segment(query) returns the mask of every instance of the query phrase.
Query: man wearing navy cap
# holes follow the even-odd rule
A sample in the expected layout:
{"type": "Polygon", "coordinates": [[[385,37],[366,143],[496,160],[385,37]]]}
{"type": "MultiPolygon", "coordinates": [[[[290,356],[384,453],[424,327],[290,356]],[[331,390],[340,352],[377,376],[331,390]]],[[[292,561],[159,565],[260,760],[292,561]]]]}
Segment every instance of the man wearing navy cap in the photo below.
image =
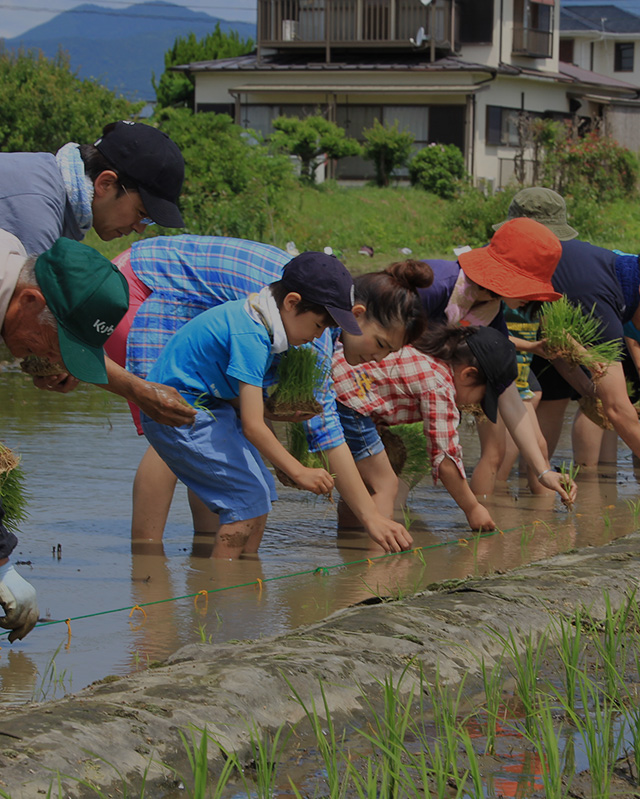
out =
{"type": "Polygon", "coordinates": [[[81,241],[92,226],[100,238],[107,241],[135,232],[142,233],[147,225],[156,223],[165,227],[183,227],[184,223],[177,205],[184,178],[184,160],[178,147],[167,135],[152,126],[124,120],[106,125],[100,138],[93,144],[67,143],[54,156],[50,153],[0,153],[0,227],[16,235],[30,254],[39,254],[53,245],[60,236],[81,241]]]}
{"type": "MultiPolygon", "coordinates": [[[[12,354],[18,358],[33,355],[63,363],[70,374],[85,382],[104,384],[108,382],[103,353],[104,343],[128,309],[129,295],[127,282],[114,265],[95,250],[75,241],[62,238],[38,257],[29,258],[20,241],[10,233],[0,230],[0,336],[12,354]]],[[[9,641],[23,638],[37,622],[38,610],[34,587],[21,577],[9,561],[9,557],[17,542],[16,536],[7,530],[2,523],[4,512],[0,501],[0,608],[5,612],[0,617],[0,627],[11,630],[9,641]]]]}

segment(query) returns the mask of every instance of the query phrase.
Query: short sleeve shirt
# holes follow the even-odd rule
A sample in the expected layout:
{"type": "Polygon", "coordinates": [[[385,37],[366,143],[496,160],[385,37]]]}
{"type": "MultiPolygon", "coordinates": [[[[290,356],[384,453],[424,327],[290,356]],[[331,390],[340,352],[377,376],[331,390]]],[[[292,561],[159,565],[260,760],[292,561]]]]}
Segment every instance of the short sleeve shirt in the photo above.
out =
{"type": "Polygon", "coordinates": [[[272,360],[270,337],[265,327],[251,318],[245,308],[245,299],[228,302],[205,311],[182,327],[170,340],[148,376],[150,380],[172,386],[192,405],[195,398],[205,395],[224,400],[236,399],[239,395],[239,382],[261,387],[272,360]]]}

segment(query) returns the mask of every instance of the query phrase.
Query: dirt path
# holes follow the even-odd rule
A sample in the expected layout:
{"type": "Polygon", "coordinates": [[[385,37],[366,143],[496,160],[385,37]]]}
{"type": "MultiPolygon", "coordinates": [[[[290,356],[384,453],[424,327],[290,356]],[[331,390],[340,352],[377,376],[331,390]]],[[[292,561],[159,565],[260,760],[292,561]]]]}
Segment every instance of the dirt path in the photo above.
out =
{"type": "MultiPolygon", "coordinates": [[[[604,614],[603,591],[608,592],[613,608],[619,607],[627,593],[637,587],[640,580],[640,534],[635,534],[609,545],[566,554],[501,575],[441,587],[400,602],[361,606],[338,612],[326,620],[282,637],[223,645],[196,644],[181,649],[163,665],[125,678],[107,678],[66,699],[0,712],[0,786],[14,799],[34,799],[46,793],[56,772],[91,781],[105,792],[115,792],[121,782],[109,762],[125,775],[133,796],[148,765],[147,796],[159,796],[173,783],[172,775],[159,764],[159,760],[186,773],[190,772],[178,731],[186,731],[191,724],[206,728],[236,751],[248,752],[247,721],[253,720],[259,728],[276,729],[284,721],[297,722],[304,712],[292,698],[287,679],[304,700],[313,694],[320,707],[319,679],[322,683],[334,720],[363,714],[359,691],[392,674],[397,679],[410,662],[404,684],[409,689],[421,664],[427,679],[433,679],[438,668],[441,680],[455,685],[468,672],[472,688],[482,656],[489,663],[502,651],[488,627],[504,634],[510,628],[519,639],[544,632],[557,614],[572,614],[577,606],[588,606],[596,619],[604,614]]],[[[66,797],[96,796],[71,780],[63,780],[66,797]]]]}

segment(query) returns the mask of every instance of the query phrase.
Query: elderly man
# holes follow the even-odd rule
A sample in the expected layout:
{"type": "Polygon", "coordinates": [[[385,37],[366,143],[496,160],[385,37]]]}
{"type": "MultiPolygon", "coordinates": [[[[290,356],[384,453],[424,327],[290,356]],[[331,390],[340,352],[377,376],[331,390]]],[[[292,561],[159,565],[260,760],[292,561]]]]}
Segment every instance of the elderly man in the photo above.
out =
{"type": "MultiPolygon", "coordinates": [[[[127,121],[118,121],[106,125],[100,138],[93,144],[68,143],[56,153],[0,153],[0,227],[18,237],[29,254],[38,254],[51,247],[58,238],[64,237],[80,241],[92,226],[101,239],[108,241],[134,232],[143,233],[147,225],[157,223],[166,227],[184,227],[177,203],[184,178],[184,160],[178,147],[166,134],[149,125],[127,121]]],[[[131,375],[107,360],[108,382],[107,389],[133,402],[159,423],[179,425],[191,422],[193,417],[173,389],[133,379],[131,375]]],[[[37,386],[65,393],[75,388],[77,382],[62,373],[57,380],[35,381],[37,386]]]]}
{"type": "MultiPolygon", "coordinates": [[[[63,362],[69,373],[79,380],[102,384],[108,382],[102,347],[127,310],[129,298],[127,282],[114,265],[96,251],[75,241],[62,238],[37,258],[29,258],[21,242],[9,232],[0,231],[0,335],[13,355],[20,358],[33,355],[63,362]]],[[[9,641],[23,638],[34,626],[38,618],[35,590],[18,573],[8,560],[18,540],[2,524],[4,513],[0,504],[0,602],[5,614],[0,620],[0,627],[12,630],[9,641]]]]}

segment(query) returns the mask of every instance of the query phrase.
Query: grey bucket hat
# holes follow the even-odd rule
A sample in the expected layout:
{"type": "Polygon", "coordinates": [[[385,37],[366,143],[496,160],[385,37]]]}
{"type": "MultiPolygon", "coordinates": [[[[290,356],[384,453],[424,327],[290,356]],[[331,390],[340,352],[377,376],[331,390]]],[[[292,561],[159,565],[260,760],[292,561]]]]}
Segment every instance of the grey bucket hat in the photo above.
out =
{"type": "MultiPolygon", "coordinates": [[[[570,240],[579,236],[578,232],[567,223],[566,214],[566,205],[563,197],[551,189],[540,187],[534,187],[521,190],[514,196],[509,207],[507,221],[520,217],[528,217],[544,225],[550,230],[562,241],[570,240]]],[[[493,225],[493,230],[498,230],[505,222],[493,225]]]]}

